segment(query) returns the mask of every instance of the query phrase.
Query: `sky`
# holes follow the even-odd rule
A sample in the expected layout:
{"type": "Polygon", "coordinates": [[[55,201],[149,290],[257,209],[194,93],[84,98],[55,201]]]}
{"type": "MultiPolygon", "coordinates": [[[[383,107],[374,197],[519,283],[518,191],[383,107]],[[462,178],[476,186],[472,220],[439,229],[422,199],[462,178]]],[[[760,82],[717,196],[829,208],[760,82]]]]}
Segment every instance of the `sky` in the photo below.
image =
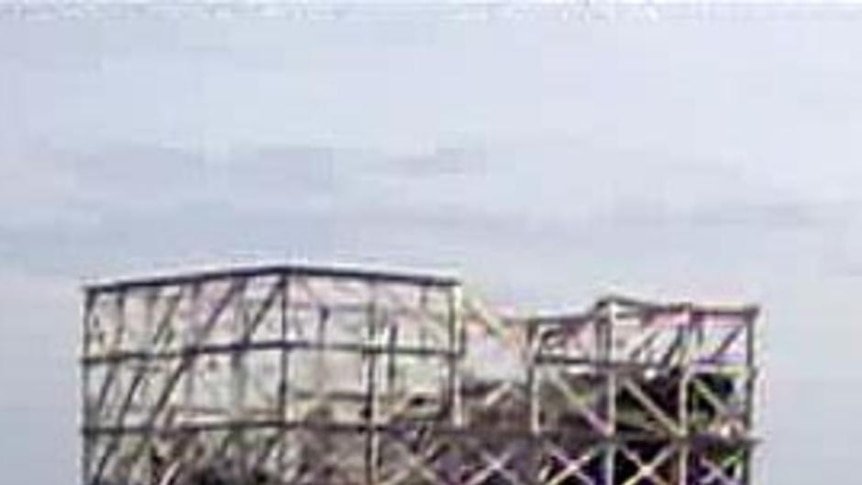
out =
{"type": "Polygon", "coordinates": [[[82,283],[98,279],[263,261],[361,264],[458,274],[480,298],[508,311],[579,309],[610,290],[659,299],[757,303],[765,309],[760,328],[763,374],[758,422],[764,441],[757,462],[761,484],[849,483],[857,476],[855,451],[862,424],[853,413],[862,406],[860,355],[862,204],[862,138],[862,9],[850,7],[623,8],[595,2],[588,10],[534,7],[513,11],[422,7],[344,7],[310,14],[123,10],[23,15],[0,7],[0,390],[0,464],[10,483],[68,484],[77,478],[77,351],[82,283]]]}

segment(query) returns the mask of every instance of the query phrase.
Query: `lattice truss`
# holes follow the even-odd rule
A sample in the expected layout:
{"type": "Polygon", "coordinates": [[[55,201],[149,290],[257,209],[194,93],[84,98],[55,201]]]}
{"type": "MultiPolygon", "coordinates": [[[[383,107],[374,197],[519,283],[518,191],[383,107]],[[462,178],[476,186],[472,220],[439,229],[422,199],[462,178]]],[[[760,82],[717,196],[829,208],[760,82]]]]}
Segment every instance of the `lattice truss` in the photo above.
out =
{"type": "Polygon", "coordinates": [[[550,435],[556,469],[561,471],[550,483],[564,483],[563,476],[578,477],[571,483],[670,484],[750,484],[755,374],[754,322],[758,311],[754,307],[726,308],[682,304],[662,305],[616,297],[600,300],[589,312],[578,315],[531,319],[528,323],[529,340],[528,379],[532,400],[531,418],[540,435],[550,435]]]}
{"type": "Polygon", "coordinates": [[[749,484],[754,380],[753,338],[754,308],[706,308],[689,305],[657,305],[616,298],[604,299],[584,314],[502,321],[468,296],[456,280],[424,276],[293,267],[234,270],[97,285],[86,288],[82,357],[83,419],[83,485],[301,484],[314,485],[523,484],[749,484]]]}

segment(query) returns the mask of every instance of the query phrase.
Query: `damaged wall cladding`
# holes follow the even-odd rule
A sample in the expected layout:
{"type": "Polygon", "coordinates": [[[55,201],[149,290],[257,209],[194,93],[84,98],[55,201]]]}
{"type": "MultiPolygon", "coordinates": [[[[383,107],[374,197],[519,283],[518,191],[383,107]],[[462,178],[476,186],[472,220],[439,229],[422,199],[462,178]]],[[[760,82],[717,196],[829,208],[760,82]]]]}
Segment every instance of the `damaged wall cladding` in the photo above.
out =
{"type": "Polygon", "coordinates": [[[428,276],[289,266],[238,269],[87,286],[82,347],[82,485],[306,484],[311,485],[521,484],[724,485],[751,483],[755,378],[755,308],[652,303],[620,297],[603,298],[583,313],[502,320],[466,294],[458,280],[428,276]]]}

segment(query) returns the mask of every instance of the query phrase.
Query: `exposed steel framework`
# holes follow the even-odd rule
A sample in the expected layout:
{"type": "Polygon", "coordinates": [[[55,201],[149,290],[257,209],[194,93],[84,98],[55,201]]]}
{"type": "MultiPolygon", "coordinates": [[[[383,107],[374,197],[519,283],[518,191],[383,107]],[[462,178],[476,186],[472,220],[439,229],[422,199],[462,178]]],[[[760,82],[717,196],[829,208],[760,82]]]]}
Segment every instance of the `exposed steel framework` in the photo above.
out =
{"type": "Polygon", "coordinates": [[[755,307],[723,308],[681,304],[658,304],[617,297],[602,299],[584,313],[502,321],[465,294],[458,280],[431,276],[276,265],[93,285],[86,288],[82,353],[83,431],[82,485],[304,484],[311,485],[483,484],[746,485],[751,482],[755,372],[755,307]]]}

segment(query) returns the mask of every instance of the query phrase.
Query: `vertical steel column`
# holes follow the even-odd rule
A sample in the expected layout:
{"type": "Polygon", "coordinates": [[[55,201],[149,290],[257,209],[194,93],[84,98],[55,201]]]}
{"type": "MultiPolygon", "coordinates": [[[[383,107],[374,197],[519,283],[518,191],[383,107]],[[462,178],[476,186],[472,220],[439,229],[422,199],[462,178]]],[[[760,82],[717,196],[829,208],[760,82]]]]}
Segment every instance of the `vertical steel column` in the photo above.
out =
{"type": "Polygon", "coordinates": [[[527,334],[526,338],[527,346],[526,367],[528,396],[528,425],[531,435],[536,436],[541,432],[540,413],[540,385],[537,373],[537,360],[540,344],[539,340],[538,325],[536,321],[528,321],[526,330],[527,334]]]}
{"type": "Polygon", "coordinates": [[[286,438],[287,428],[287,423],[292,417],[288,415],[289,401],[288,403],[289,389],[290,355],[291,349],[288,343],[289,335],[289,316],[288,311],[290,303],[290,292],[291,286],[288,274],[282,274],[279,278],[279,282],[282,291],[279,300],[279,363],[277,397],[277,407],[280,438],[277,460],[277,471],[279,479],[283,479],[287,472],[286,457],[288,442],[286,438]]]}
{"type": "Polygon", "coordinates": [[[324,403],[325,396],[328,392],[327,386],[328,374],[326,367],[327,325],[331,311],[325,305],[318,308],[318,319],[316,332],[315,363],[313,371],[314,386],[316,394],[315,398],[317,403],[324,403]]]}
{"type": "MultiPolygon", "coordinates": [[[[232,316],[233,320],[233,327],[230,340],[239,344],[230,353],[230,401],[229,408],[230,420],[234,423],[241,423],[243,419],[242,411],[245,404],[245,395],[247,380],[244,363],[248,345],[244,337],[251,330],[246,307],[247,284],[243,286],[234,299],[232,316]]],[[[249,463],[245,432],[241,427],[238,426],[230,431],[236,444],[235,459],[243,477],[248,474],[249,463]]]]}
{"type": "Polygon", "coordinates": [[[82,387],[80,391],[81,406],[81,417],[83,433],[82,451],[80,464],[81,484],[86,485],[91,481],[94,441],[96,435],[90,430],[95,423],[93,416],[94,409],[88,395],[91,382],[90,375],[92,366],[86,362],[90,355],[91,344],[93,336],[90,330],[93,308],[97,300],[97,292],[87,289],[85,293],[85,301],[82,309],[81,350],[84,361],[80,368],[82,387]]]}
{"type": "MultiPolygon", "coordinates": [[[[755,419],[754,415],[756,402],[756,381],[758,377],[757,360],[756,356],[757,350],[757,328],[755,324],[758,314],[758,309],[751,309],[746,316],[745,327],[745,351],[746,373],[745,380],[744,425],[746,432],[750,433],[754,429],[755,419]]],[[[745,456],[742,473],[744,483],[748,484],[752,483],[754,473],[753,472],[754,461],[753,451],[750,446],[745,452],[745,456]]]]}
{"type": "Polygon", "coordinates": [[[379,398],[377,386],[377,367],[379,347],[378,342],[378,315],[377,306],[378,290],[376,282],[369,282],[368,288],[369,299],[367,303],[366,328],[365,342],[362,346],[366,349],[363,357],[367,359],[365,399],[365,424],[364,431],[366,439],[365,448],[365,481],[367,485],[376,485],[378,481],[379,455],[379,438],[376,428],[378,422],[377,407],[379,398]]]}
{"type": "MultiPolygon", "coordinates": [[[[195,341],[199,340],[198,335],[202,321],[201,316],[201,304],[202,282],[196,282],[192,285],[189,304],[190,312],[188,324],[191,328],[181,333],[182,347],[188,349],[198,345],[195,341]]],[[[195,365],[194,358],[190,356],[188,357],[181,357],[178,365],[182,366],[182,359],[186,358],[190,359],[186,365],[184,383],[184,411],[187,413],[193,406],[194,394],[196,390],[195,379],[195,365]]]]}
{"type": "Polygon", "coordinates": [[[685,309],[685,323],[678,328],[680,342],[680,355],[681,369],[680,380],[677,386],[678,396],[677,406],[678,410],[677,420],[682,433],[679,437],[677,472],[677,485],[689,485],[689,469],[688,464],[691,445],[691,426],[688,406],[689,400],[689,391],[692,369],[692,341],[696,323],[696,318],[689,304],[685,309]]]}
{"type": "Polygon", "coordinates": [[[617,437],[617,370],[613,364],[614,358],[614,340],[615,310],[613,302],[609,302],[606,307],[600,309],[597,325],[597,330],[601,336],[598,340],[599,348],[598,356],[600,368],[606,373],[606,396],[605,423],[607,427],[604,443],[604,485],[616,485],[615,468],[618,442],[617,437]]]}
{"type": "Polygon", "coordinates": [[[461,363],[467,351],[466,344],[466,329],[464,325],[462,312],[463,308],[462,294],[460,286],[449,286],[447,293],[448,297],[449,314],[448,331],[449,335],[448,370],[448,392],[450,397],[451,415],[451,424],[456,427],[462,427],[464,423],[461,394],[461,363]]]}

